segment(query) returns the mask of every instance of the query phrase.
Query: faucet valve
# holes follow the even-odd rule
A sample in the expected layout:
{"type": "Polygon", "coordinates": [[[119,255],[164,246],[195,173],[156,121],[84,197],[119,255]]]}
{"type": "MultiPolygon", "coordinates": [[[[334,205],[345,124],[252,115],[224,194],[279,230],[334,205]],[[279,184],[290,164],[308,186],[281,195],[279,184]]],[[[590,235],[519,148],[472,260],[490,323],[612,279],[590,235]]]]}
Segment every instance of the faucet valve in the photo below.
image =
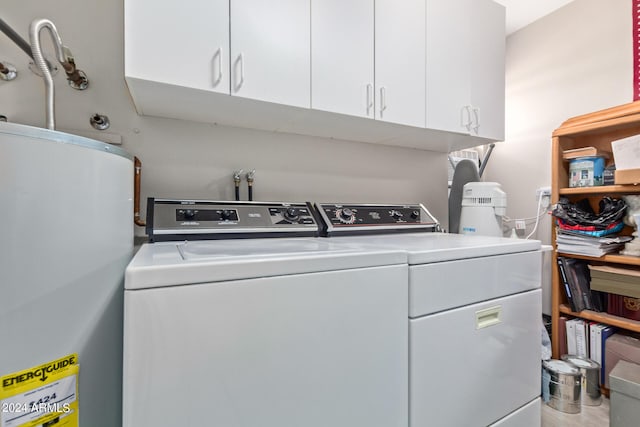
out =
{"type": "Polygon", "coordinates": [[[246,179],[248,183],[249,187],[250,186],[253,184],[255,173],[255,169],[254,169],[246,174],[246,179]]]}

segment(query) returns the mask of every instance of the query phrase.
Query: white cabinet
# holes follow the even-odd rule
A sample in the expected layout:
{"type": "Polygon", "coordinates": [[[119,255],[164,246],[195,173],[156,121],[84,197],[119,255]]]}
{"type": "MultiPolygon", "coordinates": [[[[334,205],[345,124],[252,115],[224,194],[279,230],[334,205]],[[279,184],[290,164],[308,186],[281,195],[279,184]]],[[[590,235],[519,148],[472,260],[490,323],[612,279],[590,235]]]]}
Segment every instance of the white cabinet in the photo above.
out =
{"type": "MultiPolygon", "coordinates": [[[[310,80],[311,76],[310,63],[310,0],[283,0],[266,2],[261,0],[232,0],[230,4],[231,40],[231,94],[237,96],[298,107],[310,108],[310,80]]],[[[191,11],[194,16],[200,12],[191,11]]]]}
{"type": "Polygon", "coordinates": [[[340,0],[312,1],[311,15],[311,108],[355,116],[374,118],[374,0],[351,0],[347,2],[340,0]]]}
{"type": "Polygon", "coordinates": [[[392,0],[375,0],[375,75],[376,99],[375,118],[382,121],[425,128],[425,0],[404,0],[400,2],[392,0]]]}
{"type": "Polygon", "coordinates": [[[400,2],[389,0],[358,0],[346,2],[336,0],[312,1],[312,108],[363,117],[369,117],[388,122],[424,128],[425,90],[425,13],[424,0],[409,0],[400,2]]]}
{"type": "MultiPolygon", "coordinates": [[[[229,94],[229,0],[184,0],[180,2],[166,2],[160,8],[155,0],[125,0],[125,75],[128,81],[132,78],[172,84],[173,85],[229,94]]],[[[134,96],[137,105],[141,101],[134,96]]]]}
{"type": "Polygon", "coordinates": [[[459,0],[455,1],[441,0],[426,0],[426,112],[426,127],[441,130],[465,133],[470,133],[470,110],[465,107],[470,105],[469,53],[471,32],[470,28],[471,18],[469,11],[471,1],[481,0],[459,0]]]}
{"type": "Polygon", "coordinates": [[[505,128],[505,11],[504,7],[490,0],[472,0],[472,25],[473,33],[471,39],[471,76],[472,134],[494,140],[504,140],[505,128]]]}
{"type": "Polygon", "coordinates": [[[426,128],[463,133],[495,140],[504,140],[505,79],[504,68],[505,42],[505,8],[491,0],[426,0],[427,43],[426,54],[426,128]]]}
{"type": "Polygon", "coordinates": [[[504,138],[504,8],[490,0],[349,0],[280,0],[273,2],[254,0],[188,0],[159,7],[151,0],[125,0],[125,78],[138,114],[266,130],[419,148],[444,152],[461,149],[504,138]]]}

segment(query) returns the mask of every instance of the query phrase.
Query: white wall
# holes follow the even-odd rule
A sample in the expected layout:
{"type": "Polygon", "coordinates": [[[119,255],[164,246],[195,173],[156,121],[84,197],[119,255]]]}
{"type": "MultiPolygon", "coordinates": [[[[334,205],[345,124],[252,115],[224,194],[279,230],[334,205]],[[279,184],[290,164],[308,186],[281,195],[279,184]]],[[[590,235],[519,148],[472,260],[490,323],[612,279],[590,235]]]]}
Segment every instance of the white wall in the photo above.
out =
{"type": "MultiPolygon", "coordinates": [[[[92,0],[4,0],[2,7],[2,18],[26,39],[29,23],[35,18],[49,18],[55,23],[64,43],[72,49],[78,66],[86,72],[90,80],[90,88],[82,93],[67,87],[62,71],[55,77],[57,130],[78,129],[90,132],[89,119],[93,113],[107,114],[111,121],[111,128],[105,132],[122,135],[124,149],[139,157],[143,163],[142,196],[214,199],[233,199],[232,170],[256,168],[255,200],[386,202],[423,202],[446,227],[447,218],[446,155],[417,150],[302,136],[280,134],[157,118],[138,116],[130,99],[123,77],[123,2],[92,0]]],[[[42,80],[27,69],[29,58],[0,32],[0,59],[17,65],[19,78],[11,82],[0,82],[0,114],[8,115],[9,121],[44,127],[44,88],[42,80]]],[[[246,197],[246,183],[243,182],[242,197],[246,197]]],[[[44,30],[42,40],[48,41],[48,35],[44,30]]]]}
{"type": "MultiPolygon", "coordinates": [[[[485,174],[485,180],[500,182],[508,196],[508,215],[512,218],[532,217],[537,209],[536,188],[551,185],[551,133],[568,118],[632,101],[632,13],[631,0],[578,0],[511,35],[507,40],[506,75],[506,142],[497,144],[485,174]]],[[[550,241],[551,217],[544,217],[536,237],[546,243],[550,241]]]]}

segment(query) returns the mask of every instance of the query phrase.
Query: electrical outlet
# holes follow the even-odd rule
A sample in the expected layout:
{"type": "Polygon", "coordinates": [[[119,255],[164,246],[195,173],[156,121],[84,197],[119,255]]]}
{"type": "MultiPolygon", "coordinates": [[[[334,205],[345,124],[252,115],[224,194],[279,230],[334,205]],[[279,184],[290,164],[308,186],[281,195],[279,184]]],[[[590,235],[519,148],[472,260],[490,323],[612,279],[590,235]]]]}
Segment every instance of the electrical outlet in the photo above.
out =
{"type": "Polygon", "coordinates": [[[540,198],[542,193],[542,197],[548,196],[549,198],[551,195],[551,187],[547,186],[548,187],[540,187],[536,189],[536,200],[540,198]]]}
{"type": "Polygon", "coordinates": [[[515,226],[516,230],[524,230],[526,227],[525,221],[523,220],[515,220],[515,226]]]}

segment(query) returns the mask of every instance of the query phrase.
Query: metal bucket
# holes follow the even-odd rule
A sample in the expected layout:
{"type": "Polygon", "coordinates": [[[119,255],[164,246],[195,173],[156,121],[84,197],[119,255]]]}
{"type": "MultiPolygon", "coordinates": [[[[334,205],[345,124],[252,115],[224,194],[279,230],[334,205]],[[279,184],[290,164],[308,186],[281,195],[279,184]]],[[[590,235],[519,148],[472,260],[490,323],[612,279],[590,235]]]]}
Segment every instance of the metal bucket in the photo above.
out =
{"type": "Polygon", "coordinates": [[[561,360],[553,360],[543,361],[543,400],[551,407],[565,413],[581,413],[581,374],[580,370],[569,363],[561,360]]]}
{"type": "Polygon", "coordinates": [[[572,355],[562,355],[562,360],[567,362],[579,369],[581,373],[581,404],[588,406],[599,406],[602,402],[600,386],[600,365],[596,362],[590,359],[584,357],[572,355]]]}

